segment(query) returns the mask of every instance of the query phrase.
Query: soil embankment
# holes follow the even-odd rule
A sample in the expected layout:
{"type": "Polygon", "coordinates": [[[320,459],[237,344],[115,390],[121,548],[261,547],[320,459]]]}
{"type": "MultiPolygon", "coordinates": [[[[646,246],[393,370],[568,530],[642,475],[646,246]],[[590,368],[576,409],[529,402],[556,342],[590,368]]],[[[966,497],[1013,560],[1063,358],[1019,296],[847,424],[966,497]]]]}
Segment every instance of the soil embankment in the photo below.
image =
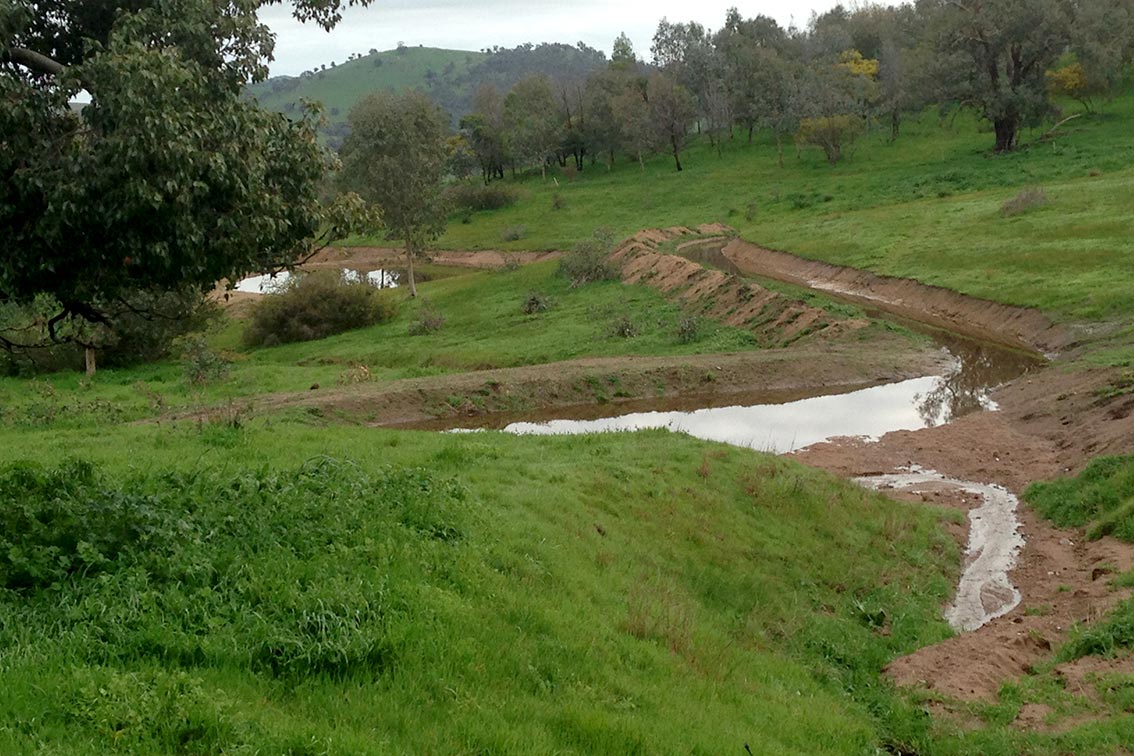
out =
{"type": "MultiPolygon", "coordinates": [[[[838,317],[825,310],[763,287],[727,272],[708,268],[682,256],[661,251],[662,245],[688,237],[717,231],[718,226],[702,226],[695,230],[683,227],[641,231],[621,243],[609,257],[618,266],[624,282],[648,285],[681,303],[687,311],[751,331],[762,346],[785,346],[803,339],[818,337],[829,338],[867,326],[869,320],[838,317]]],[[[699,241],[675,245],[677,250],[699,241]]]]}
{"type": "Polygon", "coordinates": [[[1054,323],[1037,310],[1003,304],[961,294],[951,290],[907,279],[878,275],[868,271],[811,260],[787,253],[768,249],[734,237],[721,247],[721,253],[743,273],[764,277],[814,289],[840,298],[968,336],[1050,354],[1061,352],[1073,344],[1074,338],[1069,330],[1054,323]]]}

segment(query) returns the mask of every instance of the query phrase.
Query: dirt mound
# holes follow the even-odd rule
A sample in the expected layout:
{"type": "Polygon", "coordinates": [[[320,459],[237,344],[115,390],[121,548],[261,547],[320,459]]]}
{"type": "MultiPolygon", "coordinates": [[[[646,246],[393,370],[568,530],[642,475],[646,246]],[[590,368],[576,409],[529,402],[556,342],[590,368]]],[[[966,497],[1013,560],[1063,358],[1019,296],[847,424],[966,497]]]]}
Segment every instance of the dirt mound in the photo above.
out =
{"type": "Polygon", "coordinates": [[[834,265],[764,248],[739,239],[732,239],[721,252],[741,271],[819,290],[834,296],[973,337],[1051,354],[1061,351],[1072,345],[1075,339],[1068,329],[1054,324],[1038,310],[1007,305],[961,294],[951,290],[907,279],[882,276],[859,269],[834,265]]]}
{"type": "MultiPolygon", "coordinates": [[[[765,347],[784,346],[815,335],[831,335],[863,327],[868,321],[841,319],[824,310],[745,281],[733,274],[707,268],[685,257],[660,253],[659,248],[662,244],[707,231],[719,231],[715,225],[695,230],[683,227],[641,231],[620,244],[609,258],[620,267],[624,282],[646,284],[679,301],[690,312],[751,331],[760,345],[765,347]]],[[[693,239],[678,247],[694,244],[719,244],[725,237],[718,235],[693,239]]]]}
{"type": "MultiPolygon", "coordinates": [[[[404,265],[405,257],[404,249],[377,247],[324,247],[302,266],[309,269],[331,268],[374,269],[385,267],[400,267],[404,265]]],[[[460,267],[495,269],[501,267],[510,261],[523,265],[557,257],[559,252],[501,252],[492,250],[460,251],[432,250],[424,256],[428,261],[441,265],[460,267]]]]}

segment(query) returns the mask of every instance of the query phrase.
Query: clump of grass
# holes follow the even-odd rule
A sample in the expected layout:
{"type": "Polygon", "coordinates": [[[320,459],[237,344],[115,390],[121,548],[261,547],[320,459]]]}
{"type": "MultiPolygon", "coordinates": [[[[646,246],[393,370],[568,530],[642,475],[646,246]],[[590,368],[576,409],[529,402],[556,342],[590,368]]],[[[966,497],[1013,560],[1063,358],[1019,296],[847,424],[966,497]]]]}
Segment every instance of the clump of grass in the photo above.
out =
{"type": "Polygon", "coordinates": [[[554,211],[560,210],[566,208],[566,201],[560,193],[556,192],[552,197],[551,208],[554,211]]]}
{"type": "Polygon", "coordinates": [[[433,333],[440,330],[443,326],[445,322],[445,317],[436,307],[431,301],[423,300],[421,307],[419,311],[417,320],[409,326],[409,333],[412,335],[425,335],[433,333]]]}
{"type": "Polygon", "coordinates": [[[679,343],[692,343],[699,340],[702,336],[701,329],[701,320],[694,316],[686,316],[679,320],[676,331],[676,336],[679,343]]]}
{"type": "Polygon", "coordinates": [[[509,242],[517,241],[524,238],[527,234],[527,228],[523,225],[516,225],[504,229],[500,234],[502,241],[509,242]]]}
{"type": "Polygon", "coordinates": [[[608,333],[612,336],[619,338],[632,338],[641,334],[641,327],[628,315],[625,314],[618,317],[608,325],[608,333]]]}
{"type": "Polygon", "coordinates": [[[1134,542],[1134,457],[1097,457],[1078,476],[1030,485],[1024,495],[1032,506],[1060,527],[1086,527],[1088,537],[1097,538],[1103,535],[1112,535],[1122,540],[1134,542]]]}
{"type": "Polygon", "coordinates": [[[524,299],[521,308],[524,313],[530,315],[545,312],[553,307],[553,300],[544,294],[533,290],[528,293],[524,299]]]}
{"type": "Polygon", "coordinates": [[[1042,188],[1034,187],[1029,187],[1021,190],[1018,194],[1001,205],[1001,215],[1005,217],[1014,217],[1048,204],[1048,199],[1042,188]]]}

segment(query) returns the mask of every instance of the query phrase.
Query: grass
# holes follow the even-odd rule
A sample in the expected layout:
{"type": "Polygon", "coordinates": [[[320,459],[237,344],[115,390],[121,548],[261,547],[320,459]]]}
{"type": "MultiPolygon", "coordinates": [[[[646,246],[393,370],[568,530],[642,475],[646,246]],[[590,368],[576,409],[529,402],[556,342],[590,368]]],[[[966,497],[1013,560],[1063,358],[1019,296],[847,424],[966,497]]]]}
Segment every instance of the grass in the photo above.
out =
{"type": "Polygon", "coordinates": [[[0,378],[0,422],[26,426],[80,427],[94,423],[100,427],[148,416],[198,401],[217,403],[273,392],[304,391],[313,385],[330,386],[346,381],[363,365],[370,380],[382,381],[495,367],[511,367],[596,356],[697,354],[754,349],[756,344],[749,332],[707,321],[701,324],[697,341],[682,340],[679,329],[684,312],[647,286],[626,286],[611,280],[573,288],[556,273],[556,262],[550,261],[515,269],[453,276],[422,283],[418,301],[404,300],[397,318],[314,342],[255,349],[242,345],[243,321],[227,320],[209,340],[213,348],[232,361],[225,380],[197,388],[187,384],[183,366],[175,359],[129,369],[101,370],[92,380],[71,372],[33,379],[0,378]],[[423,307],[435,309],[445,320],[439,331],[413,335],[423,307]],[[547,311],[527,315],[522,309],[534,290],[556,303],[547,311]],[[611,335],[611,328],[625,317],[634,322],[640,333],[631,339],[611,335]]]}
{"type": "MultiPolygon", "coordinates": [[[[1134,220],[1126,201],[1134,187],[1130,156],[1134,147],[1134,95],[1115,99],[1105,114],[1075,119],[1050,141],[1038,142],[1042,129],[1024,133],[1025,148],[1011,155],[991,155],[991,136],[966,114],[942,123],[930,112],[907,122],[898,141],[890,145],[880,130],[865,136],[851,158],[832,168],[816,150],[788,156],[784,169],[777,167],[773,143],[761,138],[749,146],[737,135],[719,159],[706,143],[690,147],[679,174],[664,155],[647,162],[644,172],[629,160],[617,163],[611,172],[596,164],[571,179],[523,178],[523,197],[511,208],[474,214],[468,223],[452,222],[440,244],[448,248],[566,249],[601,224],[623,236],[643,228],[722,221],[733,226],[750,241],[820,259],[906,277],[1013,304],[1039,307],[1063,321],[1131,321],[1134,317],[1134,265],[1134,220]],[[1000,208],[1026,187],[1041,188],[1049,203],[1014,217],[1004,217],[1000,208]],[[499,229],[523,225],[526,237],[501,244],[499,229]],[[551,198],[559,194],[564,208],[551,211],[551,198]]],[[[1128,351],[1112,355],[1111,363],[1128,360],[1128,351]]]]}
{"type": "MultiPolygon", "coordinates": [[[[27,433],[20,448],[4,443],[4,461],[63,449],[91,460],[95,468],[4,467],[5,515],[26,513],[46,490],[45,508],[81,507],[99,496],[114,502],[141,534],[98,564],[0,595],[0,747],[8,754],[39,747],[55,753],[153,752],[372,753],[731,752],[746,742],[758,753],[862,753],[884,742],[919,743],[927,738],[924,719],[876,677],[889,657],[948,634],[936,610],[950,591],[958,553],[932,511],[904,507],[792,463],[665,433],[534,439],[492,434],[470,437],[339,428],[333,433],[276,420],[236,430],[121,426],[103,434],[27,433]],[[54,476],[71,482],[69,497],[54,476]]],[[[67,519],[40,517],[64,530],[67,519]]],[[[101,544],[98,526],[87,540],[101,544]]]]}

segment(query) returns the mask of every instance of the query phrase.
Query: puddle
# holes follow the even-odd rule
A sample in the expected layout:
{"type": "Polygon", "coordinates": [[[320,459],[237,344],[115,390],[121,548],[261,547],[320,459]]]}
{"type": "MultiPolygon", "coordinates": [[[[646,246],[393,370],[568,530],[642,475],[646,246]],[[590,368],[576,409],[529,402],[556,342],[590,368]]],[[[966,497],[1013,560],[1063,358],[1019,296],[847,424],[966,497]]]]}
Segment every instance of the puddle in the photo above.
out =
{"type": "Polygon", "coordinates": [[[664,428],[701,438],[782,454],[835,437],[854,436],[875,439],[893,430],[915,430],[940,425],[975,411],[997,409],[989,394],[993,388],[1017,377],[1039,363],[1034,357],[946,334],[936,334],[940,345],[952,356],[955,368],[946,374],[917,378],[889,384],[776,395],[765,392],[741,397],[686,397],[680,400],[646,400],[613,405],[593,405],[531,413],[497,413],[460,420],[447,419],[411,426],[416,428],[459,430],[494,428],[517,434],[570,434],[664,428]],[[730,402],[729,406],[718,406],[722,400],[730,402]]]}
{"type": "MultiPolygon", "coordinates": [[[[283,290],[292,275],[287,271],[282,271],[275,274],[266,274],[248,277],[238,282],[235,287],[235,291],[257,294],[275,294],[283,290]]],[[[368,283],[378,288],[395,288],[399,285],[402,271],[396,270],[377,269],[366,272],[365,277],[368,283]]],[[[356,270],[343,268],[342,273],[344,280],[355,282],[362,280],[362,273],[356,270]]]]}
{"type": "Polygon", "coordinates": [[[1011,583],[1008,576],[1024,543],[1017,514],[1017,498],[1003,487],[948,478],[933,471],[915,469],[910,472],[866,477],[856,479],[861,485],[878,490],[895,489],[913,492],[935,490],[943,487],[979,495],[984,503],[968,512],[970,524],[969,536],[965,557],[965,567],[960,580],[955,600],[945,612],[945,619],[956,632],[972,631],[1009,612],[1019,604],[1022,595],[1011,583]]]}

